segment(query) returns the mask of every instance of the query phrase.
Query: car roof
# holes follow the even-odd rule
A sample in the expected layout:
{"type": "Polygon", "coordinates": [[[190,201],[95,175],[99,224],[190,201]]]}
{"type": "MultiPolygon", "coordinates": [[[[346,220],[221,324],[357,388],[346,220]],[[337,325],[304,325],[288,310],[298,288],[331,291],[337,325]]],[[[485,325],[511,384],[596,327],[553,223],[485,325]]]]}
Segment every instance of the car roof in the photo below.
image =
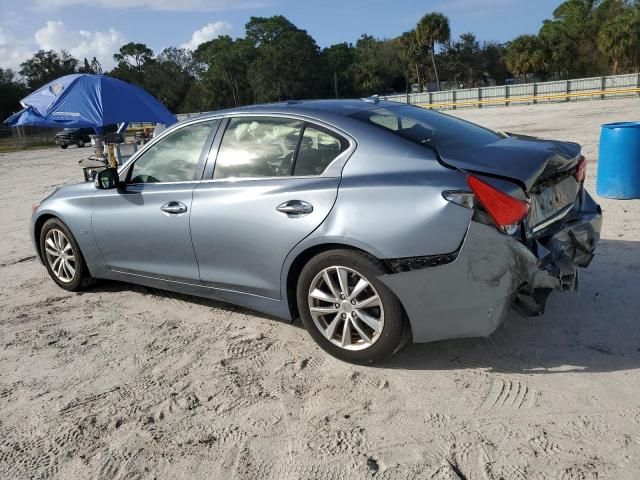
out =
{"type": "MultiPolygon", "coordinates": [[[[343,100],[339,99],[319,100],[295,100],[282,102],[254,105],[210,112],[200,115],[199,118],[223,115],[227,116],[259,113],[266,114],[296,114],[306,116],[310,116],[322,120],[328,120],[335,119],[336,116],[345,116],[366,110],[387,107],[385,108],[403,105],[396,102],[383,101],[372,97],[367,99],[347,99],[343,100]]],[[[191,121],[194,117],[189,118],[191,121]]]]}

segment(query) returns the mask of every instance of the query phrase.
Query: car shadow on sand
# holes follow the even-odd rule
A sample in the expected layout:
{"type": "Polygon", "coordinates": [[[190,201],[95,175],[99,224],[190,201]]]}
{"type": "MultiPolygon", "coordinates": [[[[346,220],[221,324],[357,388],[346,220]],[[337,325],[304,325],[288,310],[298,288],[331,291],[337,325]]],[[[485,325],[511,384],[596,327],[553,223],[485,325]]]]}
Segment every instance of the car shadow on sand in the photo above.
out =
{"type": "Polygon", "coordinates": [[[620,240],[601,240],[598,246],[597,254],[589,268],[581,271],[579,294],[554,292],[550,297],[545,315],[537,318],[524,318],[513,311],[506,320],[489,338],[462,339],[410,345],[389,361],[385,368],[435,370],[469,368],[487,368],[492,370],[526,374],[566,372],[603,372],[640,368],[640,243],[620,240]]]}
{"type": "MultiPolygon", "coordinates": [[[[390,360],[376,367],[383,368],[417,370],[440,370],[470,368],[485,368],[495,371],[532,374],[547,374],[561,372],[584,372],[613,371],[640,368],[640,243],[617,240],[600,240],[597,254],[589,268],[582,270],[579,294],[554,292],[549,298],[546,314],[537,318],[524,318],[512,311],[506,320],[490,337],[449,340],[423,344],[408,345],[390,360]]],[[[146,295],[175,299],[229,312],[251,315],[283,323],[289,322],[242,307],[219,301],[114,281],[103,281],[92,290],[106,292],[131,291],[146,295]]],[[[299,318],[291,326],[304,328],[299,318]]]]}

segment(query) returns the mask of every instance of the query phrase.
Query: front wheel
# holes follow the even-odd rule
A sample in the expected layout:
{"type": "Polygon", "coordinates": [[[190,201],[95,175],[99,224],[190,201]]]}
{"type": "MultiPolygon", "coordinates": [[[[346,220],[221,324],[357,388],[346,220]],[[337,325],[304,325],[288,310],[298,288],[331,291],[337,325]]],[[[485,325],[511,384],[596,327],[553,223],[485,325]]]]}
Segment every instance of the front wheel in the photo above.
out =
{"type": "Polygon", "coordinates": [[[85,141],[83,139],[79,139],[77,142],[77,147],[79,148],[83,148],[85,145],[85,141]]]}
{"type": "Polygon", "coordinates": [[[68,147],[68,145],[66,144],[61,144],[60,147],[62,149],[67,149],[68,147]]]}
{"type": "Polygon", "coordinates": [[[79,247],[75,239],[66,225],[56,217],[46,221],[40,232],[40,251],[49,275],[62,288],[69,291],[82,291],[93,283],[93,279],[90,275],[79,247]]]}
{"type": "Polygon", "coordinates": [[[310,260],[301,272],[297,287],[297,302],[302,321],[312,337],[325,351],[342,360],[358,364],[371,364],[384,361],[398,351],[409,337],[409,327],[398,298],[376,277],[387,273],[382,263],[373,257],[359,251],[342,249],[323,252],[310,260]]]}

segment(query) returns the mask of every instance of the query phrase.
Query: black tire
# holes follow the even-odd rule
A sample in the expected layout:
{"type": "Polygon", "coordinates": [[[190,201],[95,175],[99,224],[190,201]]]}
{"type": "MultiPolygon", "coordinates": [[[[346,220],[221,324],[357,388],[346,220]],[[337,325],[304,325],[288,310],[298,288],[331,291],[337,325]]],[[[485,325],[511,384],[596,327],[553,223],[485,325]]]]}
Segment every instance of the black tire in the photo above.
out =
{"type": "Polygon", "coordinates": [[[61,144],[60,147],[62,149],[67,149],[68,147],[69,146],[65,144],[61,144]]]}
{"type": "Polygon", "coordinates": [[[297,303],[302,321],[310,335],[323,350],[335,357],[346,362],[363,365],[369,365],[383,362],[392,356],[405,345],[410,338],[410,328],[402,307],[394,293],[376,278],[387,273],[382,262],[363,252],[345,249],[337,249],[323,252],[309,260],[300,273],[297,286],[297,303]],[[384,311],[384,325],[376,341],[366,348],[361,350],[348,350],[335,344],[324,335],[316,324],[311,314],[308,295],[314,279],[325,269],[332,266],[345,267],[363,276],[375,289],[382,303],[384,311]]]}
{"type": "Polygon", "coordinates": [[[39,242],[41,255],[44,263],[51,278],[63,289],[74,292],[83,291],[95,283],[89,272],[85,261],[81,251],[73,235],[66,225],[60,220],[56,218],[51,218],[45,222],[40,232],[39,242]],[[74,275],[70,281],[66,282],[59,279],[54,272],[49,262],[45,248],[45,243],[49,232],[55,229],[61,231],[69,242],[71,246],[71,252],[75,259],[75,271],[74,275]]]}
{"type": "Polygon", "coordinates": [[[79,139],[77,142],[77,147],[80,148],[84,148],[85,144],[85,141],[83,139],[79,139]]]}

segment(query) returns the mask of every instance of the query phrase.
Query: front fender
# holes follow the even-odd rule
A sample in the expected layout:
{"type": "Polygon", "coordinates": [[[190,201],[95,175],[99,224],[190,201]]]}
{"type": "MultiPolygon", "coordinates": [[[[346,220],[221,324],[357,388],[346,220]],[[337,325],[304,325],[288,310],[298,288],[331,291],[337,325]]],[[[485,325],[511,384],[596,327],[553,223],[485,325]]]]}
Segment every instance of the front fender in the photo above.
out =
{"type": "MultiPolygon", "coordinates": [[[[31,217],[30,230],[30,235],[38,256],[42,260],[39,244],[39,229],[46,219],[53,217],[60,219],[69,229],[78,244],[91,274],[95,273],[96,267],[104,265],[104,261],[95,241],[91,224],[92,216],[92,198],[84,192],[85,183],[76,186],[66,187],[59,190],[53,195],[44,200],[31,217]]],[[[94,185],[89,185],[92,189],[94,185]]]]}

